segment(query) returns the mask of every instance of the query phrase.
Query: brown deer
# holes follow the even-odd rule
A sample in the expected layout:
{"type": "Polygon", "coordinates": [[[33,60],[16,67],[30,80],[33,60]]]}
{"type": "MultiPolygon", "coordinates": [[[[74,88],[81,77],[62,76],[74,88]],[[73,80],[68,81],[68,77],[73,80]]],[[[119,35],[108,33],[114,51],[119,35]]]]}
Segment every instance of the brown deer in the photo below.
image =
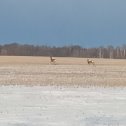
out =
{"type": "Polygon", "coordinates": [[[95,65],[95,62],[93,60],[87,59],[87,63],[90,65],[91,64],[95,65]]]}
{"type": "Polygon", "coordinates": [[[51,55],[50,58],[50,64],[55,64],[56,63],[56,59],[53,59],[51,55]]]}

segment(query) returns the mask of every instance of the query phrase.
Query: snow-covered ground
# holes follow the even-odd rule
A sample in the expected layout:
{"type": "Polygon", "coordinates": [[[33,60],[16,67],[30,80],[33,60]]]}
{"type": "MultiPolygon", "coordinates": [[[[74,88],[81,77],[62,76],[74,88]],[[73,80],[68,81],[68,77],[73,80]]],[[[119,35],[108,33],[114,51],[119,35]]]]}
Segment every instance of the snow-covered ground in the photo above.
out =
{"type": "Polygon", "coordinates": [[[45,87],[37,86],[32,87],[18,86],[1,86],[0,89],[0,126],[126,126],[126,88],[101,88],[95,87],[85,88],[59,87],[49,86],[45,87]]]}

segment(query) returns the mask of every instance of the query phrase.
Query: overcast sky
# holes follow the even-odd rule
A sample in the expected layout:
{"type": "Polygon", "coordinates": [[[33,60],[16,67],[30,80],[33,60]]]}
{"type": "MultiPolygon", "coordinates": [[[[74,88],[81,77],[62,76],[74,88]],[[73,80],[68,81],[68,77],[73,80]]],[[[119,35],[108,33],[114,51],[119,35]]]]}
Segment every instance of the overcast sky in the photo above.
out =
{"type": "Polygon", "coordinates": [[[77,44],[82,46],[87,47],[106,45],[117,45],[126,44],[126,0],[0,0],[0,44],[15,42],[25,43],[30,44],[52,45],[59,46],[69,45],[73,45],[77,44]]]}

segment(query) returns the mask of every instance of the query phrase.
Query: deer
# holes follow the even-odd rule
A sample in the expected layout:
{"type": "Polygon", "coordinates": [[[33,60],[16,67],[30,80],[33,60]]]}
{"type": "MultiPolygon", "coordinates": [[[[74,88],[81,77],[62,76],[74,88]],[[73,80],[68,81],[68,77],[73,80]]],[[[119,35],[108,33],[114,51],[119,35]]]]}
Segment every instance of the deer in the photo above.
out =
{"type": "Polygon", "coordinates": [[[91,61],[88,57],[87,61],[88,65],[92,64],[95,65],[95,63],[92,59],[91,61]]]}
{"type": "Polygon", "coordinates": [[[56,59],[52,58],[52,56],[50,56],[50,64],[53,64],[51,63],[55,64],[56,63],[56,59]]]}

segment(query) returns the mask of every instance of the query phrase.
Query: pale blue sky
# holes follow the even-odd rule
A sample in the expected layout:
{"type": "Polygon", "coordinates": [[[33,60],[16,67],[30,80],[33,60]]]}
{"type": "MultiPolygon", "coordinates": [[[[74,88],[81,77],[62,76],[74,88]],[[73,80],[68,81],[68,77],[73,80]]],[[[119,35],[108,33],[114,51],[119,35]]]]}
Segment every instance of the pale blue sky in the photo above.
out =
{"type": "Polygon", "coordinates": [[[126,0],[0,0],[0,44],[10,43],[15,42],[31,44],[52,45],[58,46],[71,45],[77,44],[84,47],[88,47],[106,45],[117,45],[126,44],[126,0]]]}

